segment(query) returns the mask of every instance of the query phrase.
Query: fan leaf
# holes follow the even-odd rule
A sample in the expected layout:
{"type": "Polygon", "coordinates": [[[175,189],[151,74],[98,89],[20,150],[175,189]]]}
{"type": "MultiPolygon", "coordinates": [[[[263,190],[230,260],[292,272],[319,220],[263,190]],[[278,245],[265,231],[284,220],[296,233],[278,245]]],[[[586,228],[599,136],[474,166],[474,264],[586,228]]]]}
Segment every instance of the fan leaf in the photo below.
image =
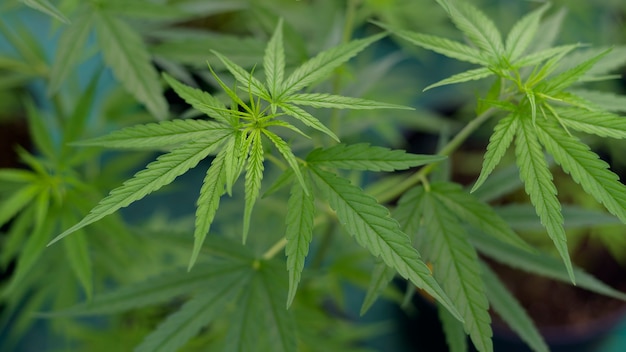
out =
{"type": "Polygon", "coordinates": [[[554,122],[542,120],[537,123],[537,136],[548,152],[553,156],[555,160],[585,191],[605,206],[607,210],[619,218],[622,222],[626,223],[626,186],[619,182],[619,177],[609,170],[609,165],[592,152],[589,147],[564,131],[554,122]]]}
{"type": "Polygon", "coordinates": [[[294,94],[285,99],[285,102],[291,104],[309,106],[316,108],[354,109],[368,110],[371,109],[396,109],[413,110],[413,108],[400,105],[390,104],[366,99],[349,97],[337,95],[318,93],[303,93],[301,94],[294,94]]]}
{"type": "Polygon", "coordinates": [[[186,303],[175,313],[170,315],[135,348],[134,352],[162,352],[177,351],[182,347],[192,338],[199,333],[201,329],[220,316],[228,306],[241,291],[249,273],[244,271],[230,273],[222,276],[219,285],[212,289],[201,291],[186,303]]]}
{"type": "Polygon", "coordinates": [[[535,208],[536,212],[562,258],[573,282],[574,280],[573,270],[567,246],[567,238],[564,230],[560,204],[556,196],[557,191],[552,181],[552,176],[550,172],[541,147],[536,137],[533,122],[528,118],[518,118],[519,122],[516,144],[516,158],[520,173],[520,177],[524,183],[526,192],[535,208]]]}
{"type": "Polygon", "coordinates": [[[493,347],[491,339],[492,333],[490,316],[488,312],[489,307],[483,282],[480,276],[478,257],[474,248],[468,240],[464,229],[451,212],[437,200],[436,195],[426,191],[423,201],[423,231],[417,237],[416,246],[428,261],[432,262],[434,275],[452,300],[464,319],[464,328],[479,351],[492,351],[493,347]]]}
{"type": "Polygon", "coordinates": [[[517,119],[515,114],[511,114],[498,122],[494,129],[494,132],[491,136],[488,144],[480,174],[478,179],[472,188],[471,193],[475,191],[486,181],[488,177],[499,163],[506,151],[509,147],[517,130],[517,119]]]}
{"type": "Polygon", "coordinates": [[[65,231],[50,242],[49,246],[73,232],[97,221],[138,200],[170,183],[176,178],[195,166],[219,146],[220,140],[207,142],[203,140],[196,140],[188,143],[171,151],[157,158],[157,160],[151,163],[143,170],[138,172],[121,186],[113,190],[92,209],[89,214],[78,223],[65,231]]]}
{"type": "Polygon", "coordinates": [[[517,300],[508,290],[493,271],[485,264],[481,263],[483,280],[487,289],[487,296],[492,307],[511,329],[517,333],[523,341],[527,343],[534,351],[541,352],[548,352],[549,348],[533,322],[524,309],[517,300]]]}
{"type": "Polygon", "coordinates": [[[303,88],[304,88],[317,81],[327,77],[331,73],[338,67],[356,55],[374,42],[384,37],[386,34],[383,33],[361,39],[353,40],[347,43],[332,48],[322,52],[310,59],[294,70],[288,78],[283,83],[281,97],[287,97],[303,88]]]}
{"type": "Polygon", "coordinates": [[[212,121],[188,119],[184,120],[178,119],[170,121],[163,121],[159,123],[152,123],[124,128],[113,132],[105,136],[77,142],[74,144],[82,146],[94,146],[112,148],[142,148],[153,149],[170,147],[191,141],[201,139],[207,143],[217,142],[232,133],[232,128],[220,123],[212,121]]]}
{"type": "Polygon", "coordinates": [[[194,241],[193,250],[187,270],[191,270],[197,259],[203,244],[212,224],[219,206],[220,198],[225,192],[226,175],[225,166],[225,161],[226,149],[223,149],[212,162],[207,172],[202,185],[197,203],[195,218],[194,241]]]}
{"type": "Polygon", "coordinates": [[[359,244],[366,248],[376,257],[380,256],[385,263],[397,270],[399,274],[408,279],[418,287],[422,288],[443,305],[458,319],[462,320],[461,316],[450,300],[433,277],[429,269],[421,259],[419,253],[412,247],[409,237],[401,231],[397,222],[390,218],[388,210],[377,203],[375,199],[365,193],[356,186],[351,185],[349,181],[326,171],[316,168],[311,169],[316,184],[337,214],[339,220],[350,235],[354,236],[359,244]]]}
{"type": "Polygon", "coordinates": [[[423,91],[426,91],[436,87],[453,84],[461,83],[470,81],[474,80],[478,80],[492,76],[494,73],[490,69],[486,68],[477,68],[479,69],[474,69],[463,72],[437,82],[426,87],[423,91]]]}
{"type": "Polygon", "coordinates": [[[305,262],[306,257],[309,251],[309,246],[312,240],[312,233],[314,225],[315,207],[310,181],[307,177],[304,181],[304,185],[299,183],[294,183],[291,189],[291,193],[288,203],[286,219],[286,238],[287,242],[285,250],[287,258],[287,268],[289,272],[289,289],[287,301],[287,307],[289,307],[293,301],[305,262]]]}
{"type": "Polygon", "coordinates": [[[419,155],[407,153],[402,150],[392,150],[382,147],[371,146],[368,144],[360,143],[351,145],[340,144],[326,149],[314,149],[307,157],[307,162],[313,164],[333,168],[357,170],[384,171],[404,170],[409,168],[440,161],[446,157],[430,155],[419,155]]]}
{"type": "Polygon", "coordinates": [[[141,37],[128,24],[102,12],[98,12],[98,16],[95,17],[97,38],[105,61],[112,70],[115,76],[124,86],[129,93],[135,96],[137,100],[144,104],[150,112],[159,120],[163,120],[167,117],[168,109],[167,103],[162,95],[161,87],[156,70],[150,60],[150,56],[141,37]]]}

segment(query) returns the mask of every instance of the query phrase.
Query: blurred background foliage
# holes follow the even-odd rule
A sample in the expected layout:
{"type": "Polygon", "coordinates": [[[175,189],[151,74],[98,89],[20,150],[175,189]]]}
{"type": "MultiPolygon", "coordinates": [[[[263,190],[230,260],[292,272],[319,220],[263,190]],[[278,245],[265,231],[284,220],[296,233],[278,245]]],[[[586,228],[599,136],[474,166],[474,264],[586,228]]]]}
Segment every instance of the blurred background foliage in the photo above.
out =
{"type": "MultiPolygon", "coordinates": [[[[194,116],[160,81],[156,72],[165,71],[188,84],[212,91],[217,86],[207,67],[207,62],[218,71],[225,69],[210,50],[216,50],[242,66],[259,71],[263,50],[278,18],[284,18],[288,70],[321,50],[379,30],[371,21],[378,21],[401,28],[461,39],[435,0],[181,0],[103,1],[61,0],[53,2],[72,24],[53,19],[14,0],[2,0],[0,10],[0,166],[22,170],[20,174],[3,174],[0,184],[0,208],[4,213],[0,235],[0,265],[2,269],[0,304],[0,351],[39,351],[72,350],[98,351],[129,350],[182,302],[133,310],[110,318],[75,319],[71,318],[37,319],[34,313],[62,309],[110,288],[142,280],[185,264],[192,245],[193,221],[188,219],[202,175],[197,173],[187,175],[166,190],[129,208],[122,216],[112,216],[91,227],[89,232],[48,248],[44,244],[90,209],[91,205],[155,154],[146,150],[120,153],[91,149],[76,152],[67,142],[97,136],[121,127],[179,116],[194,116]],[[135,78],[124,70],[124,55],[141,68],[135,78]],[[16,188],[22,189],[19,206],[9,210],[6,205],[16,188]],[[131,38],[126,49],[115,41],[116,28],[131,38]],[[120,57],[107,57],[107,53],[120,49],[120,57]],[[92,20],[96,12],[101,21],[92,20]]],[[[415,107],[416,111],[370,112],[345,112],[336,133],[343,139],[434,153],[438,139],[457,130],[484,85],[476,84],[445,87],[422,93],[425,86],[468,67],[417,48],[391,36],[368,50],[340,70],[330,82],[321,82],[317,89],[415,107]]],[[[398,323],[370,323],[381,318],[375,313],[359,319],[358,307],[374,263],[365,250],[340,235],[313,243],[311,266],[317,274],[302,283],[300,306],[294,307],[303,331],[312,331],[302,339],[330,336],[323,348],[366,349],[353,341],[370,340],[370,347],[379,349],[372,335],[398,336],[398,323]],[[326,306],[326,315],[312,308],[326,306]],[[322,254],[338,260],[321,260],[322,254]]],[[[626,44],[626,1],[553,0],[552,19],[565,15],[559,43],[589,43],[600,46],[626,44]]],[[[473,0],[505,33],[513,22],[538,4],[531,1],[473,0]]],[[[241,202],[237,198],[228,199],[214,229],[225,237],[240,233],[236,218],[241,202]]],[[[284,205],[265,198],[254,214],[259,220],[280,223],[284,205]]],[[[598,145],[612,163],[626,171],[626,155],[617,144],[598,145]]],[[[271,227],[259,227],[252,247],[261,252],[279,236],[271,227]]],[[[205,351],[205,343],[220,336],[219,326],[214,334],[204,334],[189,344],[187,350],[205,351]]],[[[625,93],[624,78],[603,83],[609,91],[625,93]]],[[[460,169],[480,168],[469,150],[460,169]]],[[[401,303],[400,289],[390,289],[384,296],[401,303]]],[[[386,341],[387,350],[399,351],[402,343],[386,341]]],[[[367,175],[354,180],[363,186],[373,186],[367,175]]],[[[328,234],[338,230],[330,224],[318,224],[328,234]]],[[[331,116],[319,116],[325,123],[331,116]]],[[[208,248],[205,257],[213,255],[208,248]]]]}

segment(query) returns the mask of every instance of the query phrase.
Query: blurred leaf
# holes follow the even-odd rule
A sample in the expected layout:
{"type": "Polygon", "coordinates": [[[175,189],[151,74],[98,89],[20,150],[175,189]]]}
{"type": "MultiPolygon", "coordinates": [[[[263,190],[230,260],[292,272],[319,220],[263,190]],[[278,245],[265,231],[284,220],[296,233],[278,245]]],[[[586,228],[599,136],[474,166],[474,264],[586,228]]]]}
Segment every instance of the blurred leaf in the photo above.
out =
{"type": "Polygon", "coordinates": [[[508,326],[520,336],[534,351],[541,352],[548,352],[549,348],[533,322],[524,309],[512,294],[508,291],[506,287],[486,264],[481,262],[482,272],[482,277],[487,288],[487,293],[491,306],[500,317],[506,322],[508,326]]]}
{"type": "Polygon", "coordinates": [[[145,104],[147,108],[158,120],[166,119],[168,110],[167,103],[162,95],[162,91],[157,72],[150,61],[150,57],[142,39],[135,31],[124,22],[105,13],[99,12],[95,18],[98,42],[102,50],[105,62],[110,66],[118,80],[122,83],[129,93],[133,94],[141,103],[145,104]]]}
{"type": "Polygon", "coordinates": [[[438,311],[439,319],[442,325],[448,347],[450,352],[465,352],[468,350],[467,341],[467,337],[463,329],[463,324],[454,318],[445,308],[438,306],[438,311]]]}
{"type": "Polygon", "coordinates": [[[47,94],[51,95],[57,92],[72,71],[76,72],[79,61],[84,54],[86,42],[93,25],[93,14],[89,11],[83,11],[75,17],[74,22],[63,30],[56,48],[54,61],[52,65],[49,78],[50,80],[47,89],[47,94]]]}
{"type": "Polygon", "coordinates": [[[221,277],[219,288],[201,291],[181,307],[176,313],[172,314],[145,338],[141,344],[133,350],[137,352],[155,352],[159,351],[166,352],[178,350],[205,327],[222,314],[235,297],[239,296],[240,291],[245,287],[246,280],[247,272],[234,272],[221,277]]]}
{"type": "MultiPolygon", "coordinates": [[[[485,235],[477,231],[469,231],[471,241],[478,250],[485,255],[511,267],[566,283],[571,284],[571,281],[569,273],[558,258],[540,252],[532,253],[524,251],[485,235]]],[[[610,287],[591,275],[578,268],[574,268],[573,271],[576,278],[576,286],[610,297],[626,301],[626,294],[610,287]]]]}
{"type": "Polygon", "coordinates": [[[37,10],[42,12],[57,19],[58,20],[67,24],[71,23],[58,9],[47,0],[19,0],[26,5],[37,10]]]}
{"type": "Polygon", "coordinates": [[[136,308],[167,302],[173,298],[200,290],[213,287],[219,287],[224,279],[230,277],[249,265],[248,263],[234,260],[232,261],[212,260],[201,264],[197,264],[192,272],[188,272],[183,268],[148,279],[144,281],[124,286],[112,291],[101,294],[95,294],[93,300],[56,312],[43,313],[44,316],[57,316],[74,315],[79,316],[92,315],[113,314],[136,308]]]}

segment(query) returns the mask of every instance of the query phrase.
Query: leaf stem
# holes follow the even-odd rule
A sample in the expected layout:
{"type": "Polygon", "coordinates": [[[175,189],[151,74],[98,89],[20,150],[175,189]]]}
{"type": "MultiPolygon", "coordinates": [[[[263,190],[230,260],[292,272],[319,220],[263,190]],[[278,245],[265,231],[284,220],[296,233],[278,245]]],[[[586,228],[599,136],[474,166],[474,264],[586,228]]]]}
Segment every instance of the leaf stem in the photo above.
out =
{"type": "Polygon", "coordinates": [[[265,260],[269,260],[271,259],[277,254],[286,246],[287,242],[287,241],[286,237],[283,237],[278,241],[262,255],[262,259],[265,260]]]}
{"type": "MultiPolygon", "coordinates": [[[[477,128],[494,114],[497,109],[491,108],[478,115],[478,116],[471,121],[447,144],[437,153],[437,155],[448,156],[458,149],[462,144],[477,128]]],[[[432,163],[425,166],[395,186],[375,198],[381,203],[386,203],[396,198],[409,189],[423,180],[429,173],[433,171],[435,167],[438,163],[432,163]]]]}

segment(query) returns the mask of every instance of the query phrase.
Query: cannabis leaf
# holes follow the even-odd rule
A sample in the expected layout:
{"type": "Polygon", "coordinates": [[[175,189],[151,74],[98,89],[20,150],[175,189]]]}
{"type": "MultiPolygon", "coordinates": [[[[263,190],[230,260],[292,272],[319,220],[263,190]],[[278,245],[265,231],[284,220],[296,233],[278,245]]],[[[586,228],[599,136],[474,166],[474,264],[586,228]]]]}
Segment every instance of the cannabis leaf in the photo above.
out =
{"type": "Polygon", "coordinates": [[[304,181],[306,189],[299,183],[294,183],[291,189],[291,194],[288,201],[288,208],[286,216],[286,238],[287,242],[285,250],[287,257],[287,267],[289,271],[289,289],[287,302],[287,306],[290,306],[294,298],[304,265],[306,256],[309,250],[309,245],[312,240],[315,212],[314,199],[312,193],[312,186],[308,177],[304,181]]]}
{"type": "MultiPolygon", "coordinates": [[[[233,185],[245,168],[245,202],[243,216],[243,242],[247,238],[253,209],[260,192],[265,166],[264,135],[276,147],[295,175],[303,192],[308,196],[310,188],[301,171],[300,163],[287,142],[270,129],[282,126],[303,135],[297,127],[279,119],[283,116],[290,116],[338,140],[335,134],[310,113],[298,106],[362,109],[383,108],[405,108],[400,106],[361,99],[324,94],[299,94],[299,90],[327,76],[335,69],[384,35],[382,34],[349,42],[322,52],[293,71],[289,77],[284,78],[285,54],[282,41],[282,21],[279,22],[266,48],[263,63],[265,69],[267,86],[252,74],[218,52],[214,53],[240,85],[233,89],[227,86],[209,66],[217,82],[234,103],[229,108],[210,94],[181,83],[167,74],[162,75],[166,82],[188,103],[214,120],[179,120],[129,127],[108,135],[79,143],[83,145],[122,148],[164,148],[171,149],[102,200],[85,218],[56,237],[52,243],[136,201],[168,184],[217,150],[217,155],[208,171],[201,188],[196,215],[195,241],[189,267],[193,266],[216,213],[221,196],[225,193],[231,194],[233,185]],[[244,101],[239,95],[238,89],[246,89],[250,101],[244,101]]],[[[159,101],[150,99],[161,95],[147,89],[159,89],[151,72],[140,70],[147,57],[141,45],[134,46],[139,39],[125,24],[105,13],[98,13],[97,30],[102,46],[110,49],[108,61],[118,75],[122,76],[128,73],[129,77],[119,77],[128,87],[137,89],[140,98],[155,113],[159,108],[159,101]],[[122,43],[118,39],[129,35],[130,41],[122,43]]],[[[345,150],[353,155],[338,155],[353,165],[360,163],[368,164],[370,168],[381,170],[401,169],[424,164],[439,158],[409,155],[402,152],[358,146],[345,150]],[[358,153],[375,152],[374,157],[392,158],[388,161],[368,159],[358,153]]],[[[288,267],[292,270],[290,300],[293,299],[303,256],[288,267]]],[[[308,210],[312,209],[308,203],[302,205],[308,210]]]]}
{"type": "Polygon", "coordinates": [[[438,156],[409,154],[402,150],[391,150],[387,148],[372,146],[365,144],[355,144],[351,145],[340,144],[326,149],[319,148],[312,151],[307,157],[307,162],[313,165],[333,168],[357,170],[384,171],[404,170],[409,168],[443,160],[446,157],[438,156]]]}
{"type": "Polygon", "coordinates": [[[157,72],[151,63],[149,54],[140,36],[129,25],[105,12],[95,12],[95,28],[99,45],[102,49],[104,60],[112,69],[116,77],[141,103],[145,104],[148,110],[156,117],[161,120],[165,120],[167,113],[167,104],[162,94],[157,72]]]}
{"type": "Polygon", "coordinates": [[[177,177],[194,167],[203,159],[218,147],[221,140],[205,142],[201,140],[196,140],[174,149],[170,152],[161,156],[151,163],[143,170],[135,174],[133,178],[127,181],[121,186],[115,189],[95,207],[91,211],[88,215],[77,224],[68,229],[51,241],[49,245],[54,243],[73,232],[101,219],[106,216],[138,200],[170,183],[177,177]]]}
{"type": "Polygon", "coordinates": [[[490,324],[491,320],[488,311],[488,304],[478,265],[478,258],[474,248],[467,239],[465,231],[457,219],[453,216],[451,211],[440,202],[437,196],[441,190],[434,190],[425,193],[422,202],[424,230],[418,234],[416,246],[428,261],[432,262],[434,275],[451,298],[465,321],[464,326],[476,348],[481,351],[489,351],[493,350],[491,338],[492,333],[490,324]]]}
{"type": "Polygon", "coordinates": [[[561,207],[556,195],[557,191],[552,181],[552,175],[550,172],[541,147],[534,132],[532,122],[530,118],[520,118],[517,138],[516,143],[516,153],[517,161],[520,171],[520,177],[524,183],[526,191],[550,237],[553,241],[559,253],[563,259],[569,274],[573,282],[574,278],[566,242],[566,236],[563,226],[563,218],[560,211],[561,207]]]}
{"type": "Polygon", "coordinates": [[[535,351],[544,352],[550,351],[545,341],[522,306],[499,279],[495,273],[485,264],[481,262],[482,276],[484,282],[487,289],[487,296],[492,307],[498,314],[521,338],[525,342],[535,351]]]}
{"type": "Polygon", "coordinates": [[[67,24],[71,21],[60,11],[52,4],[47,0],[19,0],[26,5],[32,8],[42,12],[57,19],[58,20],[67,24]]]}
{"type": "Polygon", "coordinates": [[[455,307],[431,275],[430,271],[420,258],[418,252],[412,247],[408,236],[400,230],[398,223],[391,218],[387,209],[377,203],[375,199],[368,195],[348,181],[329,172],[318,168],[311,168],[315,183],[331,206],[335,210],[340,221],[349,233],[356,238],[357,242],[366,248],[375,256],[380,256],[386,264],[395,268],[399,274],[408,279],[417,286],[423,289],[440,302],[458,319],[462,320],[455,307]]]}

